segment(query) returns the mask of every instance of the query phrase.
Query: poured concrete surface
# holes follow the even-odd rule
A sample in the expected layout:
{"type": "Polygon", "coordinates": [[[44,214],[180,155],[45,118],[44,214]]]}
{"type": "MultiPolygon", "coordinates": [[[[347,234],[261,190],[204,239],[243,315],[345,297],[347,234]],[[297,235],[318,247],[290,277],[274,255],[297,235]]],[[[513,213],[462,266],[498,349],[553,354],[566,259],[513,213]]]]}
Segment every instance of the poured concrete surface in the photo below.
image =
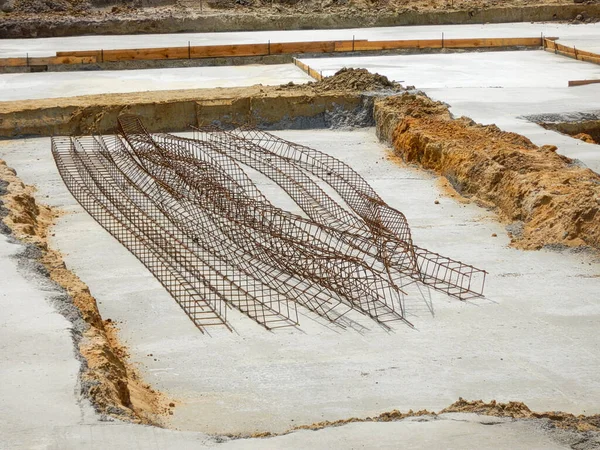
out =
{"type": "MultiPolygon", "coordinates": [[[[19,440],[29,433],[35,434],[27,440],[29,449],[42,444],[45,434],[59,427],[70,426],[79,422],[83,414],[75,392],[80,363],[75,357],[73,342],[69,330],[71,324],[49,302],[50,298],[58,293],[50,286],[41,282],[41,278],[19,263],[18,254],[24,251],[24,247],[0,233],[0,353],[0,449],[14,448],[10,443],[19,444],[19,440]]],[[[20,260],[24,265],[26,260],[20,260]]]]}
{"type": "Polygon", "coordinates": [[[284,84],[289,82],[302,83],[314,80],[293,64],[261,65],[152,69],[119,71],[53,72],[6,74],[0,75],[0,101],[66,97],[86,95],[184,89],[250,86],[255,84],[272,85],[284,84]]]}
{"type": "Polygon", "coordinates": [[[578,159],[600,174],[600,146],[587,143],[559,133],[547,130],[524,117],[534,115],[594,111],[600,110],[600,84],[568,88],[568,81],[575,79],[600,79],[600,66],[579,61],[539,50],[541,51],[444,54],[301,59],[327,77],[343,67],[365,68],[407,85],[414,85],[435,99],[449,104],[451,112],[457,116],[465,115],[480,123],[498,125],[501,129],[525,135],[538,145],[552,144],[557,146],[561,154],[578,159]]]}
{"type": "Polygon", "coordinates": [[[500,37],[538,37],[542,35],[570,39],[585,40],[588,45],[600,42],[600,23],[575,25],[560,23],[510,23],[500,24],[410,26],[346,29],[238,32],[208,33],[188,33],[137,35],[91,36],[27,39],[2,39],[0,47],[0,57],[51,56],[60,51],[170,47],[187,47],[188,43],[193,46],[251,43],[284,42],[330,40],[350,40],[354,39],[383,40],[412,39],[440,39],[443,32],[445,39],[461,38],[500,37]]]}
{"type": "Polygon", "coordinates": [[[151,427],[109,422],[90,424],[84,423],[58,427],[43,432],[35,429],[8,436],[2,443],[12,450],[38,448],[62,450],[78,450],[114,448],[159,449],[267,450],[294,449],[300,450],[309,449],[408,449],[438,448],[442,444],[444,449],[453,450],[491,448],[505,450],[555,450],[572,448],[568,444],[582,440],[572,436],[565,437],[544,431],[538,424],[527,421],[515,421],[464,414],[446,414],[436,418],[421,418],[389,423],[355,423],[340,427],[327,428],[317,431],[299,431],[281,436],[263,439],[230,439],[226,437],[212,437],[202,433],[177,431],[151,427]]]}
{"type": "Polygon", "coordinates": [[[343,67],[364,68],[374,73],[379,73],[407,85],[413,85],[422,90],[437,89],[490,88],[494,89],[507,88],[566,88],[570,79],[593,79],[600,78],[600,65],[585,63],[541,50],[511,51],[398,55],[322,58],[299,58],[324,76],[330,76],[343,67]]]}
{"type": "Polygon", "coordinates": [[[52,243],[64,253],[66,263],[89,285],[104,318],[110,318],[120,326],[120,335],[149,382],[180,401],[171,422],[177,429],[221,433],[283,431],[299,424],[375,415],[391,409],[440,409],[460,398],[526,402],[534,410],[560,410],[587,414],[600,412],[600,381],[596,375],[600,362],[600,337],[596,332],[600,314],[600,299],[597,295],[600,262],[589,255],[546,251],[526,252],[507,248],[508,237],[493,215],[474,205],[463,205],[439,193],[433,176],[386,161],[386,149],[376,141],[373,130],[346,132],[315,130],[278,132],[283,138],[316,147],[348,162],[366,178],[387,202],[406,213],[416,244],[489,270],[485,299],[463,303],[434,292],[412,290],[405,304],[416,330],[397,323],[389,333],[358,314],[350,316],[356,321],[355,329],[339,330],[304,312],[299,329],[269,332],[235,311],[229,314],[235,333],[217,329],[208,336],[201,334],[146,269],[78,206],[62,184],[51,159],[48,138],[0,142],[0,156],[16,169],[25,182],[37,184],[41,198],[70,211],[57,225],[52,243]]]}

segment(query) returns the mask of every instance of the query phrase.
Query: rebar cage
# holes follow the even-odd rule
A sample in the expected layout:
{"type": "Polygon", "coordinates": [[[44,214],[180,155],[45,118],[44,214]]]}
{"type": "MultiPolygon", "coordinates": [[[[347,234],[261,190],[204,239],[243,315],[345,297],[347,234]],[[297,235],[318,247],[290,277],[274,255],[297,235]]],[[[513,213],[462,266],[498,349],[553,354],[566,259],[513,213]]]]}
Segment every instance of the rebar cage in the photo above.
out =
{"type": "Polygon", "coordinates": [[[385,203],[362,177],[346,164],[325,153],[287,141],[266,132],[246,127],[227,130],[216,127],[195,128],[192,139],[166,134],[150,134],[136,115],[119,116],[115,136],[52,137],[52,153],[61,176],[70,192],[88,213],[142,262],[167,290],[201,331],[216,325],[228,327],[227,309],[234,307],[267,329],[298,325],[298,305],[342,327],[346,313],[355,310],[382,324],[397,320],[408,323],[401,299],[404,286],[413,283],[421,283],[462,300],[483,295],[486,272],[414,245],[405,215],[385,203]],[[302,214],[295,214],[273,205],[249,175],[249,168],[269,178],[295,202],[302,214]]]}

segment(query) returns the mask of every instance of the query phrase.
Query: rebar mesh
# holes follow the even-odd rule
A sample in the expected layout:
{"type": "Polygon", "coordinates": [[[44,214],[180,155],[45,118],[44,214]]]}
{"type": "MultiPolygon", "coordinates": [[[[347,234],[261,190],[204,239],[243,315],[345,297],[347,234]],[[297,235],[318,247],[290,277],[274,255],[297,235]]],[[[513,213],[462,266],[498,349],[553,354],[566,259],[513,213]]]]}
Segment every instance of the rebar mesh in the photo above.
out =
{"type": "Polygon", "coordinates": [[[344,163],[322,152],[289,142],[268,133],[248,128],[225,130],[214,127],[195,129],[192,140],[167,134],[149,134],[137,116],[125,115],[118,118],[118,133],[114,136],[52,138],[52,151],[60,174],[69,190],[90,215],[136,256],[164,286],[200,330],[212,325],[229,326],[226,315],[228,307],[234,307],[267,329],[298,325],[297,304],[343,327],[340,319],[350,310],[355,310],[382,324],[393,320],[406,320],[400,299],[403,287],[417,281],[461,299],[482,295],[486,272],[415,246],[405,216],[385,203],[361,176],[344,163]],[[304,215],[294,214],[274,206],[248,175],[248,167],[272,180],[295,202],[304,215]],[[325,185],[340,199],[335,199],[324,190],[325,185]]]}

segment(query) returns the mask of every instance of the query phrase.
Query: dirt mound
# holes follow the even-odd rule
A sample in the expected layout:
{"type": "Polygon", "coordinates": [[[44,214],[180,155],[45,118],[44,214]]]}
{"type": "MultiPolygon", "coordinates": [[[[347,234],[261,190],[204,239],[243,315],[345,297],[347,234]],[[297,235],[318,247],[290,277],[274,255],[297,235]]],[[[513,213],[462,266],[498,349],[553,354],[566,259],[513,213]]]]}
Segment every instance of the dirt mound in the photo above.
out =
{"type": "Polygon", "coordinates": [[[332,76],[327,77],[320,81],[313,84],[316,91],[346,91],[350,90],[362,92],[373,91],[400,91],[404,90],[401,84],[391,81],[386,77],[376,73],[374,74],[365,69],[342,68],[332,76]]]}
{"type": "Polygon", "coordinates": [[[82,394],[88,398],[99,413],[138,423],[160,425],[160,415],[168,414],[170,401],[142,381],[136,368],[127,362],[127,351],[118,341],[114,325],[110,320],[103,321],[94,298],[87,287],[71,270],[67,269],[60,253],[49,248],[47,241],[49,230],[60,215],[58,210],[37,203],[34,196],[35,189],[22,183],[15,172],[0,159],[0,180],[3,186],[1,201],[5,215],[3,221],[17,238],[40,249],[41,253],[40,261],[48,271],[49,277],[66,291],[79,311],[87,327],[80,340],[76,341],[78,351],[85,360],[80,373],[82,394]]]}
{"type": "Polygon", "coordinates": [[[492,416],[531,419],[547,419],[551,421],[554,426],[565,429],[577,430],[582,432],[589,431],[600,431],[600,415],[585,416],[583,415],[576,416],[572,414],[558,411],[552,412],[544,412],[540,413],[531,411],[529,407],[521,402],[498,403],[494,400],[488,403],[481,400],[469,401],[459,398],[459,400],[437,414],[458,412],[467,413],[473,413],[492,416]]]}
{"type": "Polygon", "coordinates": [[[75,14],[90,11],[91,5],[88,0],[5,0],[5,6],[2,8],[17,11],[24,14],[57,13],[64,13],[75,14]]]}
{"type": "Polygon", "coordinates": [[[574,135],[573,138],[578,139],[591,144],[597,144],[593,137],[586,133],[581,133],[574,135]]]}
{"type": "Polygon", "coordinates": [[[460,398],[456,402],[438,412],[423,410],[416,411],[410,410],[404,413],[398,410],[394,410],[382,413],[376,416],[359,418],[355,417],[331,421],[326,421],[297,426],[283,433],[259,432],[248,436],[254,438],[266,438],[289,433],[300,430],[319,430],[324,428],[342,426],[352,423],[369,422],[388,422],[399,421],[407,418],[428,416],[432,419],[441,414],[450,413],[472,413],[484,416],[505,417],[517,419],[547,419],[552,426],[566,430],[582,432],[600,432],[600,415],[585,416],[581,415],[577,416],[572,414],[559,411],[538,413],[533,411],[524,403],[513,401],[506,403],[500,403],[492,400],[488,403],[481,400],[470,401],[460,398]]]}
{"type": "Polygon", "coordinates": [[[394,150],[407,162],[416,163],[443,175],[461,195],[471,198],[489,207],[495,207],[502,219],[509,223],[516,222],[524,224],[512,237],[513,246],[528,249],[537,249],[546,245],[589,246],[600,248],[600,176],[589,169],[580,167],[572,160],[556,153],[557,148],[553,146],[538,147],[526,138],[517,134],[502,131],[494,125],[484,126],[464,117],[457,119],[452,118],[446,105],[432,100],[423,94],[405,94],[376,101],[375,110],[379,136],[393,143],[394,150]]]}

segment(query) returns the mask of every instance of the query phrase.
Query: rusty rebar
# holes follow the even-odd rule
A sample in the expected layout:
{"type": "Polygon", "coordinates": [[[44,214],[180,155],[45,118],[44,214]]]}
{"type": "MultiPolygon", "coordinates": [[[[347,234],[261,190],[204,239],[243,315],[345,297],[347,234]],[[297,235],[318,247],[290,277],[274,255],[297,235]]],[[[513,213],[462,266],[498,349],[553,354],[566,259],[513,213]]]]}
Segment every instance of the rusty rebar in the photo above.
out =
{"type": "Polygon", "coordinates": [[[192,139],[165,134],[149,134],[137,116],[125,115],[118,118],[118,133],[114,136],[52,138],[52,151],[60,174],[68,188],[84,209],[138,258],[164,286],[200,330],[212,325],[228,326],[227,307],[234,307],[267,329],[298,325],[297,304],[343,327],[341,319],[349,310],[355,310],[382,324],[395,320],[406,320],[401,300],[402,287],[417,281],[461,299],[482,295],[486,272],[415,246],[405,216],[385,203],[361,176],[344,163],[322,152],[289,142],[268,133],[248,128],[225,130],[214,127],[196,129],[192,139]],[[302,211],[302,216],[274,206],[248,175],[248,167],[274,181],[302,211]],[[326,193],[327,185],[337,198],[326,193]]]}

